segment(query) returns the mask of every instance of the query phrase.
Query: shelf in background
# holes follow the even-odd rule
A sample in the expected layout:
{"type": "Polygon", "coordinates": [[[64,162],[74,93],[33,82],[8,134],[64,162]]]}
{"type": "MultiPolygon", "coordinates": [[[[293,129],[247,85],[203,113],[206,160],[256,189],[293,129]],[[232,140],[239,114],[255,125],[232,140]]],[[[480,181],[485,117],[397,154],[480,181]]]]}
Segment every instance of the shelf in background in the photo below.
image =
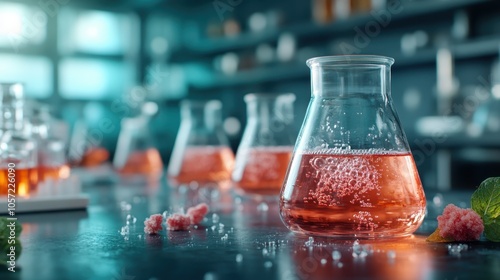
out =
{"type": "MultiPolygon", "coordinates": [[[[279,29],[268,30],[258,33],[243,33],[238,36],[214,39],[202,39],[189,43],[180,51],[178,51],[172,55],[172,61],[177,62],[190,61],[205,56],[207,56],[254,47],[261,43],[266,43],[276,41],[281,33],[290,33],[300,38],[310,37],[327,36],[350,31],[358,25],[366,23],[374,18],[371,14],[367,13],[350,16],[348,19],[341,19],[329,24],[322,25],[312,22],[305,22],[283,27],[279,29]]],[[[422,16],[427,16],[441,12],[473,6],[493,2],[490,0],[458,0],[450,1],[435,1],[409,2],[403,3],[403,10],[396,14],[391,15],[391,25],[398,21],[405,20],[422,16]]]]}
{"type": "MultiPolygon", "coordinates": [[[[248,84],[271,82],[300,78],[307,78],[309,74],[309,70],[304,62],[290,63],[251,69],[230,75],[215,73],[210,79],[206,79],[205,82],[201,82],[191,83],[190,86],[199,90],[205,90],[214,89],[222,87],[247,85],[248,84]]],[[[450,47],[455,59],[460,60],[488,56],[497,55],[499,51],[500,41],[500,37],[492,37],[490,38],[484,38],[471,41],[466,41],[454,43],[450,47]]],[[[394,57],[396,62],[394,67],[398,68],[422,65],[434,63],[437,51],[436,49],[427,49],[418,51],[415,55],[392,54],[380,54],[394,57]]]]}

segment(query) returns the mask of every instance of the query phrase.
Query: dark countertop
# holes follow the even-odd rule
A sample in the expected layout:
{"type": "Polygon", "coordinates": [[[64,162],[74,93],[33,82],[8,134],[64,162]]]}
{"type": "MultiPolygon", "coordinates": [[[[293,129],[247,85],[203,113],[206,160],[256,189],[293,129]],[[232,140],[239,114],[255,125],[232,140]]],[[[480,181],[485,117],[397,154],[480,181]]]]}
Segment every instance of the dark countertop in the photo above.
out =
{"type": "Polygon", "coordinates": [[[428,215],[424,223],[412,238],[383,241],[360,241],[364,252],[353,251],[353,240],[331,240],[315,237],[311,246],[306,245],[308,237],[292,235],[284,226],[279,218],[277,204],[267,202],[268,211],[261,211],[265,207],[249,200],[237,201],[229,194],[204,191],[173,191],[166,184],[136,187],[113,184],[94,183],[86,186],[82,189],[90,195],[91,201],[87,210],[49,213],[21,214],[17,216],[24,228],[21,236],[23,251],[17,262],[17,271],[13,273],[0,269],[0,279],[107,279],[111,280],[168,279],[201,279],[205,280],[238,279],[472,279],[500,279],[500,244],[484,241],[466,243],[468,248],[456,254],[457,246],[448,248],[448,244],[426,243],[425,238],[438,226],[435,218],[449,201],[466,207],[471,193],[443,193],[444,202],[427,191],[428,215]],[[143,229],[143,220],[151,214],[191,205],[201,201],[209,202],[212,209],[203,225],[188,232],[175,232],[163,230],[158,236],[145,236],[143,229]],[[121,235],[121,228],[126,225],[127,215],[131,215],[129,234],[121,235]],[[220,220],[214,224],[211,213],[216,213],[220,220]],[[340,260],[334,261],[332,257],[333,251],[336,256],[341,255],[340,260]],[[138,219],[134,225],[133,217],[138,219]]]}

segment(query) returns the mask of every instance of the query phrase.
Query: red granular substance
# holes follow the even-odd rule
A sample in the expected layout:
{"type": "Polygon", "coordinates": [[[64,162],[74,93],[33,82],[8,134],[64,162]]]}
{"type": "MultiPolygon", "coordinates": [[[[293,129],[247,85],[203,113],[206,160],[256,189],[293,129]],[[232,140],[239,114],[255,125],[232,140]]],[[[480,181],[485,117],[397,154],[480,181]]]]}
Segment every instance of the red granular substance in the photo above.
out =
{"type": "Polygon", "coordinates": [[[191,216],[182,214],[174,213],[168,217],[166,222],[168,226],[168,230],[177,231],[183,230],[187,230],[191,224],[191,216]]]}
{"type": "Polygon", "coordinates": [[[197,224],[201,223],[206,214],[208,213],[209,209],[208,205],[205,203],[201,203],[197,205],[189,208],[188,207],[187,214],[189,216],[190,216],[192,225],[193,224],[197,224]]]}
{"type": "Polygon", "coordinates": [[[484,229],[483,221],[477,213],[471,209],[463,209],[449,203],[445,208],[442,215],[437,217],[439,230],[442,237],[452,239],[456,241],[471,241],[479,239],[484,229]]]}
{"type": "Polygon", "coordinates": [[[162,215],[160,214],[154,214],[152,215],[144,221],[144,226],[145,224],[144,231],[145,233],[150,234],[156,234],[163,229],[162,226],[162,215]]]}

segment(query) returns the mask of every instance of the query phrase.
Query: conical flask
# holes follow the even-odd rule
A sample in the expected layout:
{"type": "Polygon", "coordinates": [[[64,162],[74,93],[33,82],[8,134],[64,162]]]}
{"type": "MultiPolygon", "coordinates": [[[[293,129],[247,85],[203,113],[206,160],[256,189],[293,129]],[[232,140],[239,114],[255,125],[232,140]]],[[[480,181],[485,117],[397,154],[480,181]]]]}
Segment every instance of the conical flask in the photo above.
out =
{"type": "Polygon", "coordinates": [[[141,115],[131,118],[123,118],[121,125],[121,129],[113,161],[113,165],[124,181],[132,183],[140,183],[145,182],[154,183],[158,181],[163,172],[163,163],[159,152],[156,147],[149,129],[149,125],[150,117],[156,113],[158,108],[155,102],[147,102],[143,105],[141,115]]]}
{"type": "Polygon", "coordinates": [[[222,114],[221,116],[222,102],[215,100],[203,101],[185,100],[181,104],[181,124],[175,142],[173,151],[168,168],[168,173],[169,183],[174,186],[185,185],[208,187],[211,186],[215,188],[225,189],[229,188],[230,176],[234,163],[234,155],[229,145],[229,142],[222,127],[222,114]]]}
{"type": "Polygon", "coordinates": [[[390,77],[393,59],[387,57],[361,55],[359,56],[336,56],[312,58],[306,62],[311,70],[312,94],[308,109],[299,135],[280,197],[280,214],[285,225],[294,232],[316,235],[350,238],[387,238],[407,236],[413,233],[423,221],[426,203],[424,193],[414,160],[407,141],[392,103],[390,77]]]}
{"type": "Polygon", "coordinates": [[[278,196],[290,161],[296,136],[293,125],[293,104],[296,95],[290,94],[247,94],[244,98],[247,105],[247,122],[242,139],[238,148],[235,166],[232,176],[232,181],[237,192],[244,195],[259,196],[278,196]]]}

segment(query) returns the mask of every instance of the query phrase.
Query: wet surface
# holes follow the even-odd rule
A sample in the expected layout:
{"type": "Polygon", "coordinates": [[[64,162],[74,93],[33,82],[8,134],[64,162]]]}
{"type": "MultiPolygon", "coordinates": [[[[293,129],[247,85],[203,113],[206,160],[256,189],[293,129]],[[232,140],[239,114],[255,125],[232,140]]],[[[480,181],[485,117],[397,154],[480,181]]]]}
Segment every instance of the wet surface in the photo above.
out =
{"type": "Polygon", "coordinates": [[[91,196],[91,203],[86,211],[27,214],[17,216],[24,228],[21,238],[23,245],[23,252],[17,263],[16,274],[3,269],[0,273],[0,279],[204,279],[425,279],[500,279],[500,244],[484,241],[450,244],[426,243],[425,238],[438,226],[435,218],[449,202],[467,208],[470,193],[427,193],[428,213],[426,219],[415,235],[409,238],[383,241],[342,240],[294,235],[284,226],[279,217],[277,204],[272,201],[265,202],[236,198],[232,194],[205,190],[195,191],[184,188],[175,191],[165,184],[133,187],[116,184],[90,184],[83,189],[91,196]],[[179,211],[200,202],[207,202],[212,208],[202,224],[187,231],[177,232],[164,230],[158,235],[147,236],[143,230],[143,221],[151,214],[179,211]]]}

